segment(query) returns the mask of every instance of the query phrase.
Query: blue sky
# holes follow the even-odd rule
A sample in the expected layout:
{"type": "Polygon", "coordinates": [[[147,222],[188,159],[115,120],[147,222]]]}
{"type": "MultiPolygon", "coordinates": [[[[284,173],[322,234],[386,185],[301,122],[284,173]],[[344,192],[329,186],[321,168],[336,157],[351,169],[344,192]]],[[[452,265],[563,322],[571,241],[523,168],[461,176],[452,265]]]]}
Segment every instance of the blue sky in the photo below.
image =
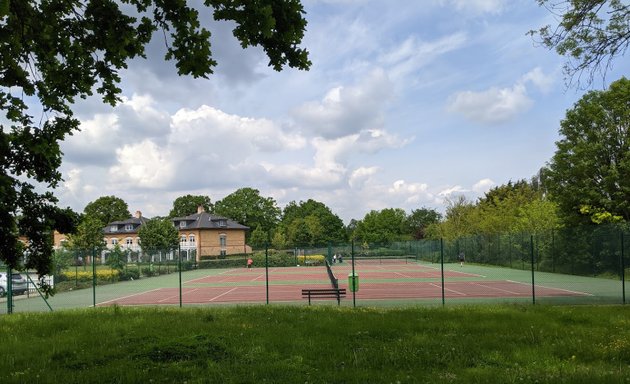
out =
{"type": "Polygon", "coordinates": [[[210,79],[178,78],[172,62],[163,62],[164,46],[159,38],[148,46],[148,60],[134,60],[122,74],[123,103],[112,109],[93,97],[75,106],[83,128],[62,145],[64,182],[57,193],[61,204],[81,212],[87,203],[107,194],[125,199],[131,211],[141,210],[148,217],[168,214],[174,199],[185,194],[209,195],[213,202],[242,187],[257,188],[263,196],[273,197],[281,208],[291,201],[314,199],[325,203],[346,222],[361,218],[372,209],[401,208],[408,212],[425,206],[444,212],[445,200],[461,194],[473,201],[494,186],[533,176],[553,155],[560,120],[584,92],[566,87],[562,71],[563,59],[554,52],[536,46],[527,32],[555,21],[535,0],[303,0],[308,24],[303,46],[310,51],[311,71],[287,69],[279,73],[268,68],[266,58],[259,48],[242,49],[231,35],[232,24],[213,21],[209,12],[202,12],[204,23],[212,32],[213,51],[219,64],[210,79]]]}

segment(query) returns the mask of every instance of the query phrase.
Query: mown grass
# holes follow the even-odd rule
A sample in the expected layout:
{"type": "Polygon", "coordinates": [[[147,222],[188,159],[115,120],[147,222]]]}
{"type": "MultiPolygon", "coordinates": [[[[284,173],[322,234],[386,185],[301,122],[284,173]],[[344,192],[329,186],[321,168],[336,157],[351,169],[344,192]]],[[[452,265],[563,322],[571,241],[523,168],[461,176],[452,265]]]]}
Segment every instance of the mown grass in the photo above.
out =
{"type": "Polygon", "coordinates": [[[614,306],[465,306],[448,308],[356,309],[317,305],[309,307],[261,306],[201,309],[120,308],[116,307],[48,313],[26,313],[0,316],[0,383],[343,383],[630,383],[630,307],[614,306]]]}

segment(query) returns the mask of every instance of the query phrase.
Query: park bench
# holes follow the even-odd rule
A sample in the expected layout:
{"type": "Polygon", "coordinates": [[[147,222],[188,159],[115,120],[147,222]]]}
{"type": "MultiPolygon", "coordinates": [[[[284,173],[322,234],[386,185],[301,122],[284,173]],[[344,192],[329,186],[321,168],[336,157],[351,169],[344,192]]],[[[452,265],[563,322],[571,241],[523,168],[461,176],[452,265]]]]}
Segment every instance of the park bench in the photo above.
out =
{"type": "Polygon", "coordinates": [[[309,306],[311,303],[311,299],[318,299],[333,298],[337,299],[339,306],[341,298],[346,296],[346,288],[315,288],[311,289],[302,289],[302,298],[308,298],[309,306]]]}

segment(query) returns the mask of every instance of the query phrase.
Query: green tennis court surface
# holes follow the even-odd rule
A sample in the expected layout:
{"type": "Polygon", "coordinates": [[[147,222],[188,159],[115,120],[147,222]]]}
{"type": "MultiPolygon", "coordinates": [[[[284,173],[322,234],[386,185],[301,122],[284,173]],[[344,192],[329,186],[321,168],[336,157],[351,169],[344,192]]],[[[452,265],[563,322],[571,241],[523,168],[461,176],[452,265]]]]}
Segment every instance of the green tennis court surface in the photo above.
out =
{"type": "MultiPolygon", "coordinates": [[[[594,278],[539,272],[535,272],[533,286],[531,271],[467,264],[462,267],[458,264],[445,264],[443,271],[439,264],[417,262],[403,259],[357,260],[354,271],[359,277],[359,288],[354,297],[356,305],[396,305],[441,304],[443,296],[446,304],[454,304],[503,301],[518,302],[565,303],[620,303],[622,294],[621,281],[612,279],[594,278]]],[[[96,305],[180,305],[200,305],[254,303],[295,303],[306,304],[299,294],[303,288],[331,287],[331,280],[325,266],[317,267],[260,268],[249,269],[245,268],[189,271],[181,273],[182,283],[180,290],[179,273],[107,285],[97,286],[95,291],[88,289],[59,293],[48,300],[53,310],[86,307],[96,305]]],[[[49,311],[46,303],[36,294],[29,297],[17,296],[14,301],[14,311],[49,311]]],[[[347,276],[353,271],[349,262],[331,265],[331,270],[337,279],[340,288],[348,288],[347,276]]],[[[353,305],[352,292],[347,297],[341,305],[353,305]]],[[[6,314],[6,303],[0,303],[0,311],[6,314]]]]}

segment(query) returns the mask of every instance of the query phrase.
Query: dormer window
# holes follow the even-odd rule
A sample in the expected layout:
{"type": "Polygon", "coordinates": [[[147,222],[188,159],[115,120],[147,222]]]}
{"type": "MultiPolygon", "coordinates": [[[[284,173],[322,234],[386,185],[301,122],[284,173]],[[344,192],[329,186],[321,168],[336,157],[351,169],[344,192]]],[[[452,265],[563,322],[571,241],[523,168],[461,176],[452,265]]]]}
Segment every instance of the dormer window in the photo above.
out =
{"type": "Polygon", "coordinates": [[[125,226],[125,230],[128,231],[132,231],[133,229],[133,225],[131,224],[126,224],[125,226]]]}
{"type": "Polygon", "coordinates": [[[116,225],[112,225],[110,228],[110,231],[113,232],[117,232],[118,228],[116,225]]]}
{"type": "Polygon", "coordinates": [[[186,226],[186,222],[184,221],[180,221],[179,223],[179,227],[181,228],[185,228],[186,226]]]}
{"type": "Polygon", "coordinates": [[[219,226],[222,227],[227,227],[227,221],[225,220],[219,220],[219,226]]]}

